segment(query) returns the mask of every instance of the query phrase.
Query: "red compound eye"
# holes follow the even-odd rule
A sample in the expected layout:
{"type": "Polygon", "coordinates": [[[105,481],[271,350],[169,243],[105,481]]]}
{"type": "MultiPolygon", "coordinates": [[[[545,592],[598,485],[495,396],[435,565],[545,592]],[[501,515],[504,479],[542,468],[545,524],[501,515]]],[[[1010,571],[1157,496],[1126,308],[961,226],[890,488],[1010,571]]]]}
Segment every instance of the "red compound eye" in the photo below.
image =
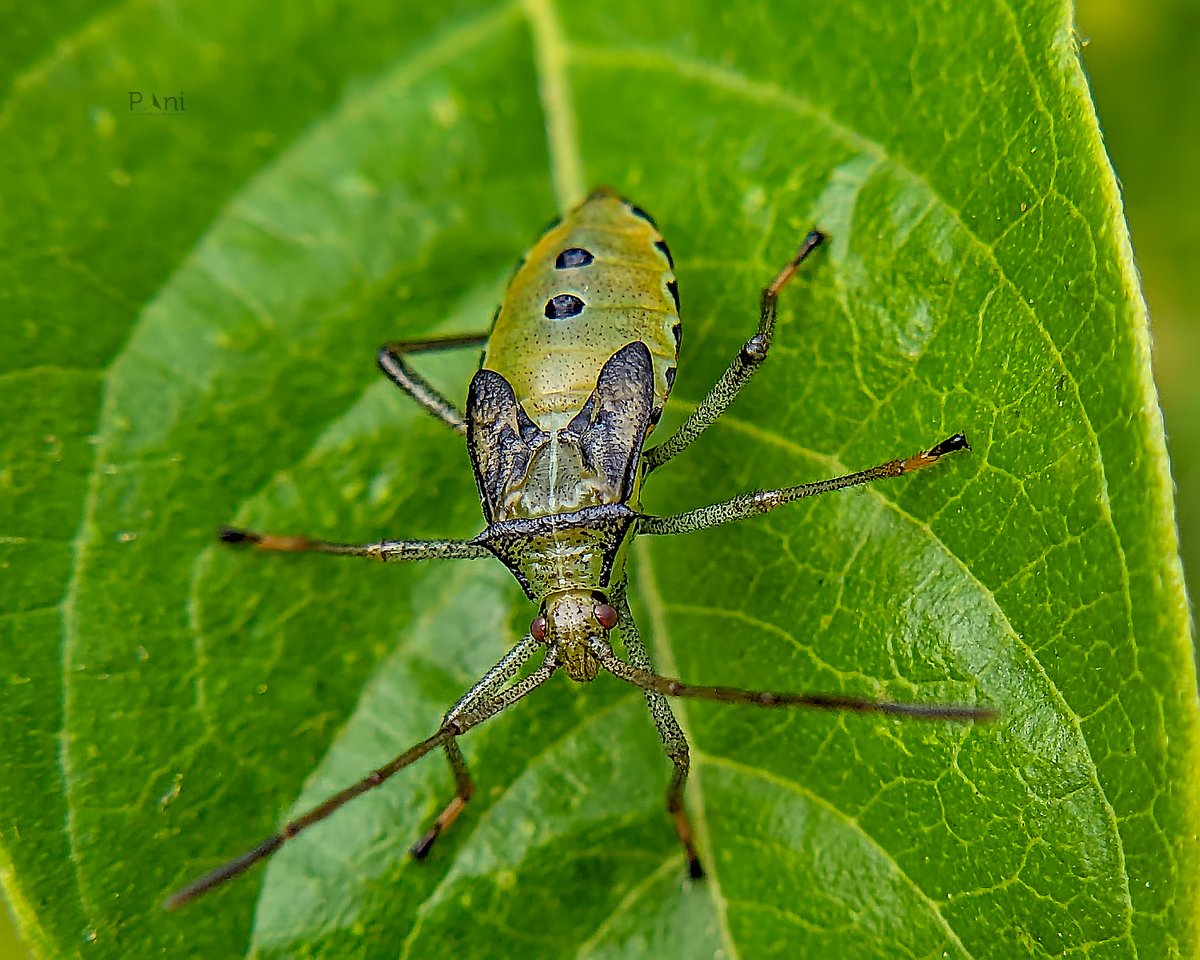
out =
{"type": "Polygon", "coordinates": [[[595,606],[594,611],[594,615],[601,626],[607,630],[611,629],[618,623],[618,611],[611,605],[607,603],[602,603],[595,606]]]}
{"type": "Polygon", "coordinates": [[[547,622],[545,616],[538,616],[530,623],[530,632],[534,639],[540,641],[544,641],[546,634],[547,622]]]}

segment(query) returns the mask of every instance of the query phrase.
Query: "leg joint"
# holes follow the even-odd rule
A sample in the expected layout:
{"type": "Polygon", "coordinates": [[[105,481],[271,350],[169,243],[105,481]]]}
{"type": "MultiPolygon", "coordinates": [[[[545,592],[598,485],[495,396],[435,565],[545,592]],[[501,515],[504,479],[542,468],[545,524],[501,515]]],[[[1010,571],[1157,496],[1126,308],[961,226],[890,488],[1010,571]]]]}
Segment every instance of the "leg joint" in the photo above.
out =
{"type": "Polygon", "coordinates": [[[758,333],[748,339],[741,349],[739,356],[744,363],[755,366],[763,362],[766,358],[769,350],[770,340],[766,334],[758,333]]]}

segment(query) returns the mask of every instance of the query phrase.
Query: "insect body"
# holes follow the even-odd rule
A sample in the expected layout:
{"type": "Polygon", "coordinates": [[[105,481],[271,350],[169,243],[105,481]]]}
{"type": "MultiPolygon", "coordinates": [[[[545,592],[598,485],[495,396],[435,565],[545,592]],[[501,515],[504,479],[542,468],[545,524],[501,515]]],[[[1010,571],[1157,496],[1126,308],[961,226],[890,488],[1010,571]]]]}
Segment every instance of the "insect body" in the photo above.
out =
{"type": "Polygon", "coordinates": [[[566,674],[580,682],[595,678],[599,665],[587,642],[605,631],[594,613],[597,592],[622,581],[621,550],[638,508],[642,471],[638,470],[643,441],[660,417],[674,380],[680,335],[677,286],[669,251],[649,216],[607,191],[598,191],[567,220],[546,232],[517,271],[489,338],[482,365],[469,390],[467,438],[487,522],[498,528],[492,549],[509,565],[531,599],[543,606],[532,627],[533,636],[556,647],[566,674]],[[591,508],[574,523],[555,520],[591,508]]]}
{"type": "Polygon", "coordinates": [[[221,539],[270,551],[308,551],[393,560],[497,557],[511,570],[537,609],[528,632],[449,710],[434,734],[282,828],[280,832],[173,895],[165,906],[177,907],[244,871],[296,835],[436,748],[445,752],[455,776],[456,794],[412,851],[419,860],[468,803],[474,787],[457,739],[522,698],[561,668],[574,681],[589,682],[603,669],[642,689],[673,769],[666,800],[694,879],[703,874],[683,800],[689,765],[688,746],[667,698],[688,697],[765,706],[867,711],[946,720],[988,719],[994,713],[987,707],[907,704],[817,694],[765,692],[690,685],[655,673],[627,603],[624,553],[634,536],[685,533],[771,511],[787,502],[929,467],[945,454],[968,448],[959,433],[920,453],[839,478],[749,494],[673,516],[657,517],[641,513],[640,495],[643,479],[682,451],[724,412],[767,355],[772,340],[777,296],[823,236],[814,230],[763,293],[758,327],[702,402],[662,445],[645,448],[671,391],[680,341],[679,298],[670,254],[651,217],[607,189],[600,189],[544,235],[518,268],[490,334],[385,345],[378,358],[384,374],[467,441],[487,526],[473,540],[388,541],[358,545],[224,529],[221,539]],[[408,366],[407,356],[421,351],[487,344],[480,368],[471,381],[463,413],[408,366]],[[542,650],[541,665],[522,675],[524,664],[542,650]],[[626,656],[617,657],[609,638],[616,632],[626,656]]]}

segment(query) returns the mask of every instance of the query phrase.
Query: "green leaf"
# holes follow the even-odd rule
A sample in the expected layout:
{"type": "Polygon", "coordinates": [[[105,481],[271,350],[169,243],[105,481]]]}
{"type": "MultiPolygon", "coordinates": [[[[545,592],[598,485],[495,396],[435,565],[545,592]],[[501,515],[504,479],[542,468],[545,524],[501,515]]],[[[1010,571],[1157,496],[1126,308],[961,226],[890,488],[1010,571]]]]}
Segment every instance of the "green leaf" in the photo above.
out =
{"type": "MultiPolygon", "coordinates": [[[[1194,956],[1197,946],[1198,699],[1162,433],[1149,367],[1145,318],[1121,213],[1063,3],[738,5],[450,3],[436,5],[83,7],[8,36],[3,114],[0,503],[0,750],[0,875],[37,950],[46,957],[807,956],[887,957],[1194,956]],[[636,611],[662,670],[699,682],[997,705],[1000,720],[976,727],[690,704],[678,708],[694,749],[689,800],[709,878],[690,885],[661,799],[669,769],[639,695],[610,677],[581,688],[562,678],[463,741],[479,791],[424,865],[406,851],[451,794],[449,770],[431,757],[288,846],[265,866],[176,914],[158,909],[164,896],[433,730],[442,712],[524,631],[532,612],[505,570],[487,562],[414,566],[236,553],[213,543],[221,522],[351,540],[474,535],[481,521],[463,445],[378,376],[370,360],[381,341],[485,327],[511,265],[558,205],[605,181],[653,211],[676,255],[686,330],[669,429],[699,400],[754,326],[758,290],[814,222],[833,238],[786,293],[772,358],[729,415],[647,486],[646,509],[666,514],[750,489],[816,479],[911,453],[961,428],[975,449],[923,473],[686,538],[639,542],[630,560],[636,611]],[[178,115],[131,114],[130,91],[184,99],[178,115]]],[[[447,355],[421,368],[460,397],[474,358],[447,355]]]]}

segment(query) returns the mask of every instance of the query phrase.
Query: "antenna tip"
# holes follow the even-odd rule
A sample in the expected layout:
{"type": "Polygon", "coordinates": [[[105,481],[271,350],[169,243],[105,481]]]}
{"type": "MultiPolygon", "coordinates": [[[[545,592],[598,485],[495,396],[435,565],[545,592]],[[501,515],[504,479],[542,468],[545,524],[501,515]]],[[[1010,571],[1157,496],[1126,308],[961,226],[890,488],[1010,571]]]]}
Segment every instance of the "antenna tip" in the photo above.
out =
{"type": "Polygon", "coordinates": [[[228,544],[256,544],[262,541],[262,536],[248,531],[227,526],[223,526],[219,529],[218,538],[220,542],[228,544]]]}
{"type": "Polygon", "coordinates": [[[928,452],[928,456],[935,459],[950,453],[962,450],[972,450],[966,435],[960,432],[953,435],[940,442],[928,452]]]}

